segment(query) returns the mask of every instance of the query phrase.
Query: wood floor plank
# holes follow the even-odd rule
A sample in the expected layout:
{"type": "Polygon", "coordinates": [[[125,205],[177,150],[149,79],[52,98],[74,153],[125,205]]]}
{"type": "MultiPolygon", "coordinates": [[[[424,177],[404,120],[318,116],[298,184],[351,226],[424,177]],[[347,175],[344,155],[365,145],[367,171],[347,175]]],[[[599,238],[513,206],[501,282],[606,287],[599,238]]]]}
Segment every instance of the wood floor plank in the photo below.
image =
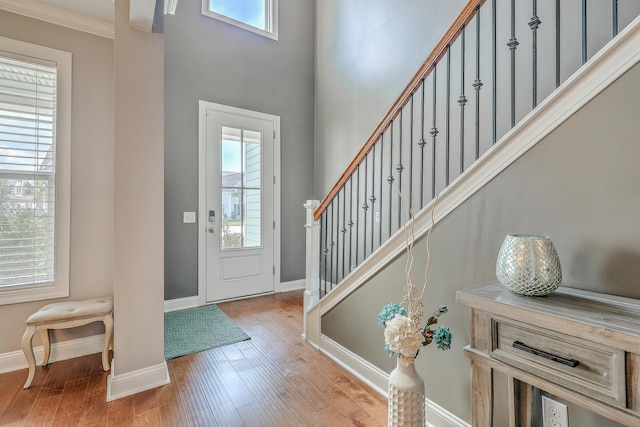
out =
{"type": "Polygon", "coordinates": [[[0,420],[4,413],[9,406],[15,395],[15,394],[19,392],[26,379],[26,369],[7,373],[0,376],[1,379],[0,384],[0,420]]]}
{"type": "Polygon", "coordinates": [[[26,419],[39,393],[46,378],[47,372],[41,369],[37,369],[31,387],[28,389],[20,391],[14,394],[0,419],[0,425],[10,424],[18,421],[22,421],[26,419]]]}
{"type": "Polygon", "coordinates": [[[218,377],[213,371],[206,370],[199,373],[197,381],[198,381],[208,402],[213,414],[219,425],[224,426],[242,426],[244,425],[235,405],[233,403],[224,386],[218,377]]]}
{"type": "Polygon", "coordinates": [[[157,406],[140,413],[136,413],[134,416],[132,425],[135,427],[157,427],[161,425],[160,410],[157,406]]]}
{"type": "Polygon", "coordinates": [[[55,417],[58,418],[63,418],[73,414],[82,414],[85,397],[89,378],[85,377],[80,379],[70,379],[65,384],[62,395],[55,417]]]}
{"type": "Polygon", "coordinates": [[[169,360],[167,364],[171,383],[164,386],[110,402],[105,402],[107,373],[103,372],[100,353],[59,362],[37,368],[32,387],[26,391],[22,389],[28,371],[22,370],[0,375],[0,427],[30,427],[42,425],[61,427],[89,426],[110,427],[152,426],[169,427],[257,427],[386,426],[386,400],[381,396],[301,338],[303,291],[294,291],[219,304],[220,308],[249,335],[252,339],[227,346],[169,360]]]}
{"type": "Polygon", "coordinates": [[[215,427],[219,426],[222,427],[226,427],[226,424],[218,424],[215,417],[213,413],[210,408],[206,408],[191,414],[188,414],[189,420],[189,425],[193,427],[215,427]]]}
{"type": "Polygon", "coordinates": [[[25,424],[29,426],[50,426],[53,422],[57,407],[61,398],[61,394],[55,395],[37,399],[34,404],[25,421],[25,424]]]}

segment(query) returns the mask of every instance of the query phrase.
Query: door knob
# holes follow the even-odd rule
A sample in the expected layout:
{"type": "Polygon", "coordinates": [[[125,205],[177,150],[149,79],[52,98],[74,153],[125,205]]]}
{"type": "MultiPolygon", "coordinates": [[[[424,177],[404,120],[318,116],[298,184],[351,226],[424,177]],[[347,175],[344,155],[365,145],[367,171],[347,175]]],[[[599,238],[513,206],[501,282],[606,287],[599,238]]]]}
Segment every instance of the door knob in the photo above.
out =
{"type": "Polygon", "coordinates": [[[209,233],[213,234],[214,232],[214,227],[209,227],[208,230],[209,233]]]}

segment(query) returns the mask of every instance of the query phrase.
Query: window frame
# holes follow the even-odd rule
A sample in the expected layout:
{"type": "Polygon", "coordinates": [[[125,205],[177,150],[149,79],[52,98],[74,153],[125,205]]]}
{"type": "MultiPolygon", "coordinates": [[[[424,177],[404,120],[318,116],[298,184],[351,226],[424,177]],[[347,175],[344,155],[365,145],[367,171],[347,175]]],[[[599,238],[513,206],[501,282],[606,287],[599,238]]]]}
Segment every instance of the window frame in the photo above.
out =
{"type": "Polygon", "coordinates": [[[54,282],[45,284],[37,283],[0,287],[0,305],[4,305],[65,297],[69,297],[70,243],[70,205],[71,117],[72,75],[72,53],[11,39],[0,36],[0,55],[4,54],[9,57],[17,56],[37,63],[45,61],[55,63],[57,68],[55,138],[56,149],[55,160],[55,246],[54,251],[55,263],[54,282]]]}
{"type": "Polygon", "coordinates": [[[202,15],[218,20],[273,40],[278,41],[278,0],[265,0],[265,24],[266,30],[258,28],[216,12],[209,10],[209,0],[202,0],[202,15]]]}

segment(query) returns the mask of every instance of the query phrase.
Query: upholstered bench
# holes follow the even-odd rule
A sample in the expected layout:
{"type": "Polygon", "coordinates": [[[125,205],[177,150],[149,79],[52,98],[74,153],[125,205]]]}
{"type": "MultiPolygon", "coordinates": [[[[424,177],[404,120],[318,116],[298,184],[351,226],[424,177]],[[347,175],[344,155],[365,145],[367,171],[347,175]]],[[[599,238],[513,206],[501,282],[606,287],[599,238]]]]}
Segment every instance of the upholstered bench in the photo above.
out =
{"type": "Polygon", "coordinates": [[[27,326],[21,344],[29,369],[28,377],[23,388],[29,388],[34,377],[36,366],[32,343],[32,338],[35,333],[40,331],[44,349],[42,366],[47,366],[50,354],[50,348],[49,329],[65,329],[85,325],[97,321],[102,321],[105,326],[105,336],[102,354],[103,369],[107,372],[110,368],[108,352],[113,333],[113,302],[111,297],[104,297],[77,301],[70,301],[48,304],[30,316],[26,322],[27,326]]]}

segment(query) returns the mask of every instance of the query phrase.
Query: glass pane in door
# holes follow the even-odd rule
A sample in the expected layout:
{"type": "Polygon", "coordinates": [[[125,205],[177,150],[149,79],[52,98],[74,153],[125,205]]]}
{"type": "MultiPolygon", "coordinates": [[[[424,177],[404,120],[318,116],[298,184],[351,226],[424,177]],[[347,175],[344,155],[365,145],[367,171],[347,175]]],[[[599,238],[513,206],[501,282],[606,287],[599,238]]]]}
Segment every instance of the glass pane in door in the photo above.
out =
{"type": "Polygon", "coordinates": [[[221,250],[257,247],[262,246],[262,199],[262,163],[261,144],[262,136],[261,132],[222,126],[222,172],[221,203],[222,207],[221,250]]]}

